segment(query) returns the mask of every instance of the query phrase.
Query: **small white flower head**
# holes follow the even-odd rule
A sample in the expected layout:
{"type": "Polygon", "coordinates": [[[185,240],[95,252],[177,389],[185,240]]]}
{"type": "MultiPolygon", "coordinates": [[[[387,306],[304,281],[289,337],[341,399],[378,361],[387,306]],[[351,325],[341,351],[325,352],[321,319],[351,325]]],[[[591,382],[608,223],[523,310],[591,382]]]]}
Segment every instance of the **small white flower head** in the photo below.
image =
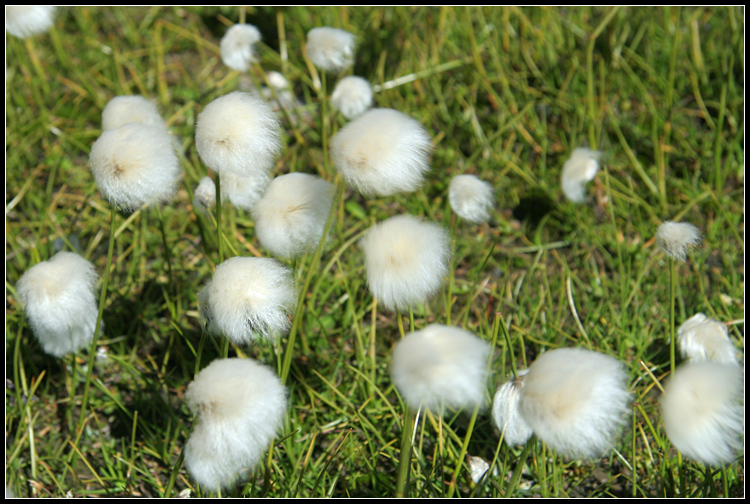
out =
{"type": "Polygon", "coordinates": [[[307,35],[307,55],[314,65],[323,70],[334,72],[338,72],[352,66],[356,43],[355,36],[344,30],[327,27],[318,27],[310,30],[307,35]]]}
{"type": "Polygon", "coordinates": [[[147,126],[160,127],[167,131],[167,126],[157,109],[156,104],[140,95],[133,95],[131,96],[118,96],[111,99],[105,107],[102,113],[102,130],[106,131],[115,129],[130,123],[139,123],[147,126]]]}
{"type": "Polygon", "coordinates": [[[278,91],[290,88],[289,83],[285,77],[281,73],[274,71],[266,71],[266,77],[270,86],[271,86],[278,91]]]}
{"type": "Polygon", "coordinates": [[[518,371],[518,377],[511,380],[502,385],[497,391],[494,396],[492,413],[495,424],[503,435],[504,440],[508,446],[514,446],[526,443],[533,433],[531,429],[526,423],[519,411],[520,397],[521,390],[524,384],[524,378],[528,370],[518,371]]]}
{"type": "Polygon", "coordinates": [[[416,410],[421,406],[442,415],[444,408],[469,409],[483,406],[490,345],[473,334],[460,328],[438,324],[431,324],[422,330],[409,333],[395,345],[392,353],[391,372],[392,381],[411,409],[416,410]]]}
{"type": "Polygon", "coordinates": [[[270,368],[250,359],[229,358],[215,360],[198,374],[195,380],[188,385],[185,397],[191,412],[197,415],[197,423],[185,447],[185,464],[192,477],[204,488],[213,491],[230,486],[244,473],[253,471],[262,460],[264,453],[281,429],[288,406],[288,393],[280,380],[270,368]]]}
{"type": "Polygon", "coordinates": [[[490,478],[490,476],[498,476],[498,469],[495,465],[491,474],[487,474],[490,468],[489,462],[478,456],[468,456],[467,460],[471,473],[471,478],[474,484],[478,484],[483,478],[486,483],[490,478]]]}
{"type": "Polygon", "coordinates": [[[450,253],[450,242],[448,233],[438,224],[422,221],[410,215],[398,215],[374,225],[360,241],[364,252],[368,286],[375,298],[389,310],[404,310],[423,302],[434,295],[440,288],[449,269],[450,253]]]}
{"type": "Polygon", "coordinates": [[[222,203],[228,199],[235,207],[243,209],[247,211],[252,211],[265,192],[271,180],[269,174],[264,171],[259,171],[246,176],[238,175],[228,172],[221,175],[221,192],[222,203]]]}
{"type": "Polygon", "coordinates": [[[94,335],[98,313],[98,305],[94,291],[98,276],[92,263],[77,254],[65,251],[61,251],[47,261],[36,264],[23,274],[16,285],[18,295],[24,306],[29,325],[46,353],[57,357],[76,352],[91,343],[94,335]]]}
{"type": "Polygon", "coordinates": [[[449,187],[449,202],[453,210],[458,216],[467,221],[474,223],[487,222],[490,217],[490,212],[494,206],[494,191],[491,184],[481,180],[477,177],[473,175],[457,175],[452,178],[449,187]]]}
{"type": "Polygon", "coordinates": [[[573,458],[594,458],[604,455],[611,447],[629,411],[630,394],[627,387],[627,374],[623,366],[617,359],[601,353],[579,348],[563,348],[548,351],[540,356],[530,367],[525,377],[520,399],[520,409],[522,417],[537,436],[549,446],[563,455],[573,458]]]}
{"type": "Polygon", "coordinates": [[[670,221],[665,221],[658,228],[656,234],[656,244],[661,249],[673,260],[684,262],[686,259],[686,253],[700,244],[701,240],[700,230],[691,224],[683,222],[677,223],[670,221]]]}
{"type": "Polygon", "coordinates": [[[223,175],[227,173],[243,176],[249,176],[256,172],[268,172],[272,167],[276,158],[281,151],[280,123],[276,115],[267,103],[249,93],[233,92],[216,99],[206,106],[198,116],[196,130],[196,148],[202,160],[210,169],[223,175]]]}
{"type": "Polygon", "coordinates": [[[703,313],[698,313],[678,327],[678,343],[682,357],[694,361],[702,361],[706,360],[729,364],[737,364],[737,351],[729,337],[727,325],[711,318],[707,318],[703,313]]]}
{"type": "Polygon", "coordinates": [[[666,383],[661,401],[665,430],[672,443],[687,457],[705,464],[717,466],[723,463],[730,463],[743,446],[744,428],[744,381],[742,369],[738,366],[707,361],[686,363],[677,368],[673,377],[666,383]]]}
{"type": "Polygon", "coordinates": [[[195,190],[192,205],[197,209],[204,212],[215,205],[216,201],[216,189],[215,184],[210,177],[207,176],[202,178],[195,190]]]}
{"type": "Polygon", "coordinates": [[[91,170],[101,193],[112,205],[127,210],[134,210],[145,204],[150,205],[159,202],[168,202],[174,197],[182,172],[173,147],[172,138],[166,130],[160,127],[148,126],[138,123],[130,123],[116,129],[104,131],[92,147],[89,161],[91,170]]]}
{"type": "Polygon", "coordinates": [[[286,333],[290,327],[289,315],[294,311],[296,300],[292,272],[275,259],[254,257],[235,257],[226,260],[217,267],[212,279],[201,291],[198,296],[200,313],[210,333],[218,336],[222,334],[235,344],[242,345],[264,338],[274,341],[280,334],[286,333]]]}
{"type": "Polygon", "coordinates": [[[585,199],[585,184],[590,181],[593,180],[599,168],[598,162],[601,157],[601,152],[597,151],[593,151],[587,148],[576,148],[566,162],[563,167],[561,178],[561,183],[563,192],[568,199],[575,203],[582,203],[585,199]]]}
{"type": "Polygon", "coordinates": [[[335,166],[347,184],[366,196],[373,195],[387,196],[399,192],[413,192],[423,184],[423,175],[428,171],[432,148],[430,137],[418,121],[400,112],[390,109],[380,108],[369,110],[349,123],[334,136],[331,142],[331,156],[335,166]]]}
{"type": "Polygon", "coordinates": [[[53,26],[55,6],[6,6],[6,31],[16,37],[24,39],[47,31],[53,26]]]}
{"type": "Polygon", "coordinates": [[[315,176],[303,173],[289,173],[275,178],[270,184],[263,197],[257,204],[253,210],[257,236],[262,246],[269,250],[273,255],[287,259],[296,257],[309,248],[316,246],[322,237],[327,219],[331,209],[333,194],[333,185],[315,176]]]}
{"type": "Polygon", "coordinates": [[[248,24],[236,24],[229,28],[220,43],[220,48],[222,60],[229,68],[243,72],[248,70],[250,66],[257,58],[254,49],[254,45],[261,40],[261,33],[254,25],[248,24]]]}
{"type": "Polygon", "coordinates": [[[343,78],[339,81],[334,89],[331,99],[333,106],[339,110],[347,119],[351,120],[363,113],[372,106],[373,98],[373,92],[369,82],[365,79],[355,76],[348,76],[343,78]]]}

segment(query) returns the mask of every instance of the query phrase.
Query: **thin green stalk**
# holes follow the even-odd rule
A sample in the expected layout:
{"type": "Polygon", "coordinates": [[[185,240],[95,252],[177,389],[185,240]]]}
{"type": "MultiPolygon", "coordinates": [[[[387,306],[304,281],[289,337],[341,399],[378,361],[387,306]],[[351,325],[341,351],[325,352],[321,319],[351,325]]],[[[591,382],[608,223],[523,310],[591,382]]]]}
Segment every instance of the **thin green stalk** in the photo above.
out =
{"type": "Polygon", "coordinates": [[[536,435],[533,434],[526,444],[518,460],[518,461],[506,490],[504,497],[507,498],[512,497],[519,482],[528,456],[536,442],[536,435]]]}
{"type": "Polygon", "coordinates": [[[335,194],[331,206],[324,230],[312,260],[305,275],[304,282],[300,290],[298,301],[284,354],[284,358],[280,377],[283,385],[285,384],[289,373],[296,335],[298,331],[304,309],[305,298],[313,275],[317,270],[322,255],[322,251],[334,216],[338,201],[342,197],[344,188],[343,182],[339,179],[336,184],[335,194]]]}
{"type": "Polygon", "coordinates": [[[670,376],[673,376],[675,371],[675,306],[674,308],[675,300],[675,285],[676,281],[675,276],[675,271],[676,267],[673,259],[670,256],[668,260],[669,270],[670,298],[669,304],[670,320],[669,318],[670,344],[670,376]]]}
{"type": "Polygon", "coordinates": [[[456,465],[451,480],[448,492],[448,498],[452,497],[455,491],[457,477],[460,470],[463,465],[468,448],[468,444],[471,438],[479,409],[479,403],[474,409],[466,434],[463,441],[460,453],[456,461],[456,465]]]}
{"type": "Polygon", "coordinates": [[[397,476],[396,493],[396,498],[402,498],[408,495],[408,486],[412,447],[412,439],[415,426],[416,417],[414,413],[408,405],[406,405],[402,434],[402,439],[397,476]]]}
{"type": "Polygon", "coordinates": [[[218,242],[218,255],[219,259],[217,265],[223,263],[224,259],[223,254],[223,243],[221,227],[222,204],[221,199],[221,189],[220,176],[218,172],[215,172],[216,217],[216,221],[218,242]]]}
{"type": "Polygon", "coordinates": [[[99,302],[99,309],[96,322],[94,334],[90,348],[88,364],[79,420],[77,427],[79,437],[82,431],[84,420],[86,416],[89,390],[91,384],[101,326],[109,279],[115,239],[115,234],[116,208],[112,205],[111,210],[110,233],[107,260],[103,280],[102,289],[99,302]]]}

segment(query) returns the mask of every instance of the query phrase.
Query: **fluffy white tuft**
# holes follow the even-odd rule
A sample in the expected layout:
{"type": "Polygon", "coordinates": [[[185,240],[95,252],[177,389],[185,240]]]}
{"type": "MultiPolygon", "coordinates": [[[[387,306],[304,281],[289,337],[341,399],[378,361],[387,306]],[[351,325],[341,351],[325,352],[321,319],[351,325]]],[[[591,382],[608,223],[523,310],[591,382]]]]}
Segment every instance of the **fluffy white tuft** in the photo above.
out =
{"type": "Polygon", "coordinates": [[[257,59],[254,50],[254,45],[261,40],[261,33],[254,25],[248,24],[236,24],[229,28],[220,43],[220,48],[222,60],[229,68],[240,71],[247,71],[251,64],[257,59]]]}
{"type": "Polygon", "coordinates": [[[459,328],[437,324],[431,324],[422,330],[410,333],[397,343],[392,352],[391,373],[393,382],[410,407],[415,410],[422,406],[434,412],[442,413],[444,407],[472,409],[477,406],[483,406],[490,345],[468,331],[459,328]]]}
{"type": "Polygon", "coordinates": [[[92,263],[72,252],[61,251],[47,261],[36,264],[23,274],[16,285],[18,296],[25,306],[25,312],[31,328],[46,353],[57,357],[76,352],[90,343],[94,335],[98,313],[98,306],[94,291],[98,276],[92,263]]]}
{"type": "Polygon", "coordinates": [[[168,130],[166,123],[158,112],[156,104],[142,96],[138,95],[130,96],[118,96],[111,99],[105,107],[102,113],[102,130],[106,131],[115,129],[130,123],[139,123],[147,126],[158,127],[168,130]]]}
{"type": "Polygon", "coordinates": [[[400,192],[413,192],[422,185],[424,173],[428,172],[432,146],[430,138],[426,131],[418,121],[400,112],[390,109],[379,108],[369,110],[349,123],[334,136],[331,142],[331,154],[333,162],[347,184],[355,188],[364,195],[376,195],[385,196],[400,192]]]}
{"type": "Polygon", "coordinates": [[[727,325],[711,318],[707,318],[703,313],[698,313],[680,325],[678,332],[678,344],[683,358],[695,361],[709,360],[726,364],[737,364],[737,352],[728,334],[727,325]]]}
{"type": "Polygon", "coordinates": [[[206,106],[198,117],[196,129],[196,148],[203,162],[214,171],[223,175],[227,173],[243,176],[248,176],[258,172],[268,172],[272,167],[277,156],[281,151],[280,124],[276,115],[267,103],[249,93],[234,92],[216,99],[206,106]]]}
{"type": "Polygon", "coordinates": [[[549,446],[564,455],[574,458],[593,458],[601,456],[610,449],[629,411],[630,394],[627,388],[627,374],[622,364],[616,359],[604,354],[580,348],[563,348],[549,351],[541,355],[530,367],[521,390],[520,409],[522,417],[537,436],[549,446]]]}
{"type": "Polygon", "coordinates": [[[292,272],[275,259],[252,257],[234,257],[223,262],[217,267],[212,279],[201,291],[198,296],[201,317],[205,321],[208,331],[217,336],[222,334],[235,344],[240,345],[263,338],[274,340],[282,333],[286,333],[290,327],[289,315],[293,312],[296,302],[292,272]]]}
{"type": "Polygon", "coordinates": [[[601,157],[601,152],[597,151],[593,151],[587,148],[576,148],[566,162],[563,167],[561,178],[562,191],[569,200],[576,203],[582,203],[585,199],[585,184],[594,178],[599,168],[598,162],[601,157]]]}
{"type": "Polygon", "coordinates": [[[205,211],[214,206],[216,202],[216,189],[214,181],[210,177],[206,176],[201,179],[194,192],[193,206],[200,211],[205,211]]]}
{"type": "Polygon", "coordinates": [[[327,27],[318,27],[310,30],[307,35],[307,55],[314,65],[326,71],[337,72],[342,70],[352,65],[356,41],[354,35],[344,30],[327,27]]]}
{"type": "Polygon", "coordinates": [[[89,161],[91,170],[101,193],[112,205],[128,210],[134,210],[145,204],[150,205],[157,202],[168,202],[174,197],[182,171],[173,147],[172,138],[164,128],[131,123],[112,130],[104,131],[92,147],[89,161]]]}
{"type": "Polygon", "coordinates": [[[331,101],[334,107],[341,111],[345,118],[351,120],[363,113],[372,106],[373,98],[373,92],[368,80],[355,76],[348,76],[341,79],[336,86],[331,97],[331,101]]]}
{"type": "Polygon", "coordinates": [[[333,196],[333,185],[315,176],[302,173],[289,173],[275,178],[270,184],[263,197],[252,210],[259,242],[274,255],[283,258],[294,258],[310,247],[315,247],[321,239],[331,207],[333,196]]]}
{"type": "Polygon", "coordinates": [[[288,408],[287,390],[272,370],[251,359],[230,358],[215,360],[198,374],[195,380],[188,385],[185,397],[190,410],[197,415],[197,423],[185,447],[185,461],[188,471],[203,488],[214,490],[229,486],[242,474],[255,469],[272,441],[281,429],[284,417],[288,408]]]}
{"type": "Polygon", "coordinates": [[[524,378],[528,370],[518,371],[517,378],[509,381],[502,385],[497,391],[494,396],[492,413],[495,424],[503,434],[503,438],[508,446],[514,446],[526,443],[533,433],[531,429],[526,423],[520,413],[519,407],[520,401],[520,394],[524,384],[524,378]]]}
{"type": "Polygon", "coordinates": [[[673,260],[685,262],[687,250],[688,251],[700,244],[701,240],[701,236],[698,228],[689,223],[666,221],[661,224],[657,230],[656,235],[656,244],[673,260]]]}
{"type": "Polygon", "coordinates": [[[228,199],[236,208],[241,208],[247,211],[252,211],[267,189],[271,179],[267,172],[263,171],[259,171],[246,176],[242,176],[227,172],[221,175],[221,183],[222,203],[228,199]]]}
{"type": "Polygon", "coordinates": [[[31,36],[43,33],[49,30],[53,26],[55,6],[6,6],[6,31],[12,35],[19,38],[27,38],[31,36]]]}
{"type": "Polygon", "coordinates": [[[457,175],[452,178],[449,187],[449,200],[452,210],[463,219],[475,223],[485,222],[489,220],[491,210],[494,206],[494,191],[491,184],[483,181],[473,175],[457,175]]]}
{"type": "Polygon", "coordinates": [[[688,457],[705,464],[717,466],[723,463],[730,463],[738,451],[743,448],[744,424],[744,385],[743,373],[739,366],[707,361],[685,363],[676,370],[674,376],[666,383],[661,401],[665,431],[675,447],[688,457]]]}
{"type": "Polygon", "coordinates": [[[389,310],[403,310],[425,301],[439,290],[449,269],[450,251],[450,242],[448,233],[438,224],[422,221],[410,215],[402,215],[392,217],[372,227],[362,239],[361,244],[364,252],[368,286],[373,295],[389,310]]]}

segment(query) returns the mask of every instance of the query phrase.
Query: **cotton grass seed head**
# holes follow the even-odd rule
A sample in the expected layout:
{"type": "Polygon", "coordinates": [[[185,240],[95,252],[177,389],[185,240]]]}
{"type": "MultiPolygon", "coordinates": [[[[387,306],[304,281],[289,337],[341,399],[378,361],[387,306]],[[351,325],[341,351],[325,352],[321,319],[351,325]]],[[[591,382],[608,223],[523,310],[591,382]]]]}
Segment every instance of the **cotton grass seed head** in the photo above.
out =
{"type": "Polygon", "coordinates": [[[254,25],[248,24],[236,24],[229,28],[220,43],[220,48],[222,60],[229,68],[243,72],[248,70],[250,66],[257,58],[254,49],[254,45],[261,40],[261,33],[254,25]]]}
{"type": "Polygon", "coordinates": [[[351,120],[363,113],[372,106],[373,98],[373,91],[368,81],[360,77],[352,76],[343,77],[335,86],[331,99],[333,106],[341,112],[345,118],[351,120]]]}
{"type": "Polygon", "coordinates": [[[563,192],[568,199],[575,203],[582,203],[585,199],[585,184],[590,181],[593,180],[599,168],[598,162],[601,157],[601,152],[597,151],[593,151],[587,148],[576,148],[569,159],[564,164],[561,177],[561,183],[563,192]]]}
{"type": "Polygon", "coordinates": [[[127,210],[134,210],[145,204],[149,205],[160,202],[168,202],[174,197],[182,171],[173,147],[172,139],[167,131],[161,127],[149,126],[138,123],[130,123],[115,129],[104,131],[92,147],[89,160],[91,171],[102,195],[114,206],[127,210]]]}
{"type": "Polygon", "coordinates": [[[139,123],[148,126],[163,128],[166,132],[167,125],[159,113],[156,104],[142,96],[136,95],[131,96],[118,96],[111,99],[105,107],[102,113],[102,130],[106,131],[115,129],[130,123],[139,123]]]}
{"type": "Polygon", "coordinates": [[[190,410],[197,415],[197,423],[185,447],[185,461],[187,469],[195,480],[206,489],[214,491],[232,485],[245,471],[253,471],[262,460],[263,454],[282,428],[283,420],[288,408],[287,390],[272,370],[251,359],[230,358],[215,360],[198,374],[195,380],[188,385],[185,397],[190,410]]]}
{"type": "Polygon", "coordinates": [[[657,246],[665,252],[672,260],[684,262],[686,259],[686,253],[700,244],[701,240],[700,232],[698,228],[689,223],[666,221],[661,224],[657,230],[655,239],[657,246]]]}
{"type": "Polygon", "coordinates": [[[6,6],[6,31],[16,37],[24,39],[47,31],[53,26],[55,6],[6,6]]]}
{"type": "Polygon", "coordinates": [[[353,64],[353,60],[356,43],[355,36],[344,30],[327,27],[318,27],[310,30],[307,35],[307,56],[313,63],[317,67],[326,71],[334,72],[338,72],[347,68],[353,64]]]}
{"type": "Polygon", "coordinates": [[[90,343],[94,335],[98,313],[98,306],[94,291],[98,276],[92,263],[77,254],[71,252],[61,251],[50,259],[37,264],[27,270],[18,281],[16,287],[18,295],[23,304],[30,327],[46,353],[57,357],[76,352],[90,343]]]}
{"type": "Polygon", "coordinates": [[[490,345],[468,331],[459,328],[437,324],[431,324],[422,330],[410,333],[397,343],[392,352],[391,372],[392,380],[402,396],[414,411],[421,406],[440,414],[444,408],[469,409],[483,405],[490,345]]]}
{"type": "Polygon", "coordinates": [[[296,300],[292,275],[291,271],[274,259],[253,257],[234,257],[223,262],[217,267],[212,279],[201,291],[198,296],[200,313],[210,333],[218,336],[222,334],[235,344],[243,345],[262,338],[274,340],[281,334],[286,333],[290,327],[289,317],[296,305],[296,300]]]}
{"type": "Polygon", "coordinates": [[[694,361],[702,361],[706,360],[728,364],[737,364],[737,351],[729,337],[727,325],[712,318],[708,318],[702,313],[698,313],[678,327],[678,344],[682,357],[694,361]]]}
{"type": "Polygon", "coordinates": [[[563,455],[575,458],[593,458],[601,456],[610,449],[626,418],[630,396],[627,387],[627,374],[622,364],[616,359],[604,354],[580,348],[562,348],[548,351],[540,356],[530,367],[521,390],[520,409],[522,417],[537,436],[549,446],[563,455]]]}
{"type": "Polygon", "coordinates": [[[194,192],[193,207],[204,212],[215,205],[216,199],[216,189],[214,181],[209,177],[207,176],[202,178],[194,192]]]}
{"type": "Polygon", "coordinates": [[[238,175],[231,173],[226,173],[221,176],[221,183],[222,203],[228,199],[235,207],[243,209],[247,211],[252,211],[267,189],[271,179],[268,173],[264,171],[258,171],[246,176],[238,175]]]}
{"type": "Polygon", "coordinates": [[[423,184],[423,175],[428,171],[432,147],[430,138],[426,131],[418,121],[398,111],[382,108],[369,110],[349,123],[334,136],[331,142],[331,156],[335,166],[348,185],[356,189],[364,195],[376,195],[385,196],[400,192],[412,192],[423,184]]]}
{"type": "Polygon", "coordinates": [[[448,233],[440,226],[434,223],[421,221],[410,215],[402,215],[393,217],[373,226],[361,240],[361,245],[364,251],[368,285],[371,292],[383,306],[390,310],[405,310],[425,301],[439,290],[449,269],[450,251],[450,243],[448,233]]]}
{"type": "Polygon", "coordinates": [[[274,178],[262,199],[258,202],[253,211],[257,235],[261,245],[270,251],[273,255],[284,258],[294,258],[309,248],[316,246],[321,239],[331,207],[333,196],[333,185],[315,176],[302,173],[292,173],[274,178]]]}
{"type": "Polygon", "coordinates": [[[281,151],[280,123],[276,115],[267,103],[249,93],[233,92],[216,99],[206,106],[198,116],[196,130],[196,148],[203,162],[214,171],[221,174],[230,173],[241,176],[249,176],[257,172],[268,172],[272,167],[276,158],[281,151]]]}
{"type": "Polygon", "coordinates": [[[661,401],[664,425],[667,435],[676,448],[689,458],[705,464],[717,466],[723,463],[730,463],[743,446],[744,428],[744,379],[742,370],[739,366],[705,361],[686,363],[677,368],[673,377],[666,383],[661,401]]]}
{"type": "Polygon", "coordinates": [[[528,370],[519,371],[518,376],[502,385],[497,391],[494,396],[492,413],[495,424],[503,435],[504,440],[508,446],[514,446],[526,443],[533,433],[531,429],[526,423],[520,413],[519,407],[520,403],[520,394],[524,384],[524,378],[528,370]]]}
{"type": "Polygon", "coordinates": [[[491,184],[483,181],[473,175],[457,175],[452,178],[449,187],[449,202],[454,212],[461,218],[470,222],[477,223],[489,221],[490,216],[490,212],[494,206],[494,191],[491,184]]]}

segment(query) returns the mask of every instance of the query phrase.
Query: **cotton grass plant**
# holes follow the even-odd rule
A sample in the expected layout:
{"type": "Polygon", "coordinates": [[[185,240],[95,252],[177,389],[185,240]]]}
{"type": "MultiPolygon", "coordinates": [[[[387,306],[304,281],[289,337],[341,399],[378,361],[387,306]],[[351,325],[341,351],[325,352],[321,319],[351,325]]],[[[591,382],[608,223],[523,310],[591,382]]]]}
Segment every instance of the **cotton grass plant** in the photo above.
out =
{"type": "Polygon", "coordinates": [[[16,37],[23,39],[46,32],[51,28],[54,22],[55,11],[56,7],[52,6],[44,6],[19,5],[15,6],[6,6],[6,31],[16,37]]]}

